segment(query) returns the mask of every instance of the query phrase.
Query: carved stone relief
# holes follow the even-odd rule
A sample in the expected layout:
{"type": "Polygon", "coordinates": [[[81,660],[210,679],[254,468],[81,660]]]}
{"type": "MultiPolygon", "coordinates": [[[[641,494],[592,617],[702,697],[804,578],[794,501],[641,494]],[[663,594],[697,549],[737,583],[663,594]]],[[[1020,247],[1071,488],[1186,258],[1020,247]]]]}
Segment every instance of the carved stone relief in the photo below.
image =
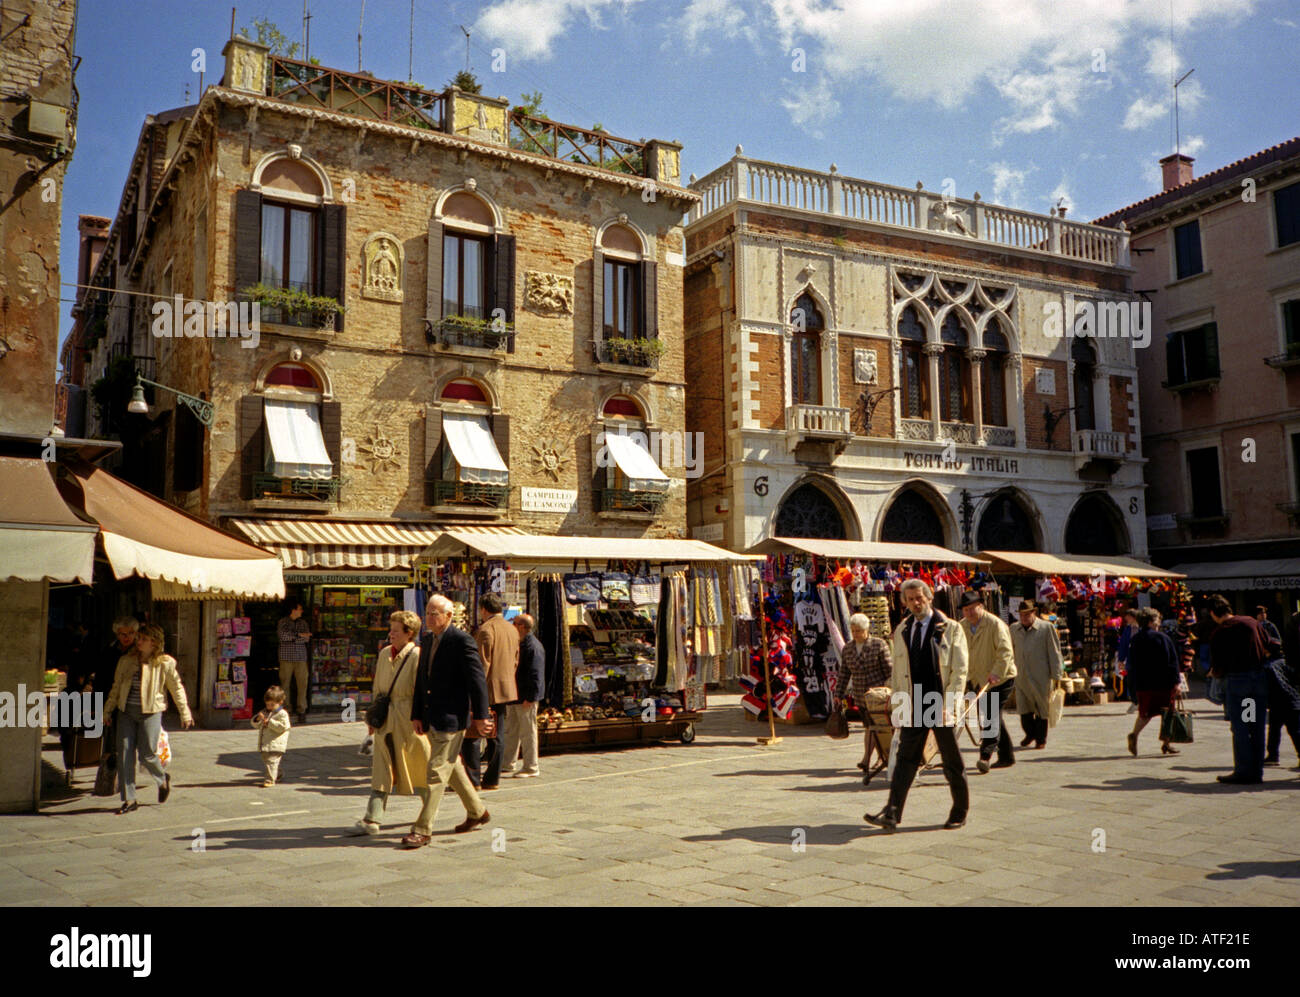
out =
{"type": "Polygon", "coordinates": [[[854,382],[860,384],[869,384],[874,385],[878,383],[878,355],[876,350],[872,349],[858,348],[853,351],[853,358],[854,382]]]}
{"type": "Polygon", "coordinates": [[[404,259],[404,251],[400,242],[395,236],[381,232],[371,236],[363,246],[361,295],[365,298],[400,303],[403,299],[402,279],[404,259]]]}
{"type": "Polygon", "coordinates": [[[525,275],[525,305],[531,310],[544,313],[568,315],[573,313],[574,284],[573,277],[528,270],[525,275]]]}

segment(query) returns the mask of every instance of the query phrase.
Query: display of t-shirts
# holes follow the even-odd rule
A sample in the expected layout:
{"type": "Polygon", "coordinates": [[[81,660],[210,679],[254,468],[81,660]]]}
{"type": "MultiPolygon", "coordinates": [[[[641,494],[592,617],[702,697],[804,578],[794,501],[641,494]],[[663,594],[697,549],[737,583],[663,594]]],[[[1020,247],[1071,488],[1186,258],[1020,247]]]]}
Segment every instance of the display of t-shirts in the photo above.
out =
{"type": "Polygon", "coordinates": [[[829,647],[829,636],[824,613],[819,601],[809,600],[796,603],[794,610],[796,625],[795,666],[801,693],[809,716],[814,719],[824,718],[828,715],[829,701],[826,689],[826,672],[824,659],[829,647]]]}

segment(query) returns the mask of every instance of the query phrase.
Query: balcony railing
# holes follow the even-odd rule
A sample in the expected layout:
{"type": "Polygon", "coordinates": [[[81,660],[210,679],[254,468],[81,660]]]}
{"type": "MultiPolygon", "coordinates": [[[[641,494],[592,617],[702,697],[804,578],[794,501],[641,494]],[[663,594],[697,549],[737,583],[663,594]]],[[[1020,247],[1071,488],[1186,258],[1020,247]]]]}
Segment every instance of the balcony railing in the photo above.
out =
{"type": "Polygon", "coordinates": [[[311,107],[366,117],[413,127],[441,130],[444,118],[443,95],[414,86],[341,71],[271,54],[267,93],[270,97],[311,107]]]}
{"type": "Polygon", "coordinates": [[[584,129],[533,116],[517,111],[511,111],[509,115],[509,143],[512,148],[574,163],[592,166],[637,176],[646,176],[646,144],[612,136],[607,133],[584,129]]]}
{"type": "Polygon", "coordinates": [[[920,441],[933,441],[935,437],[933,423],[927,419],[911,419],[905,418],[900,420],[900,437],[905,440],[920,441]]]}
{"type": "Polygon", "coordinates": [[[851,424],[851,413],[849,409],[805,404],[797,404],[789,407],[786,413],[786,421],[787,429],[790,433],[805,437],[836,438],[847,438],[852,435],[851,424]]]}
{"type": "Polygon", "coordinates": [[[973,444],[975,440],[975,427],[972,423],[956,422],[940,422],[940,440],[966,444],[973,444]]]}
{"type": "Polygon", "coordinates": [[[1092,430],[1079,430],[1074,433],[1074,449],[1076,453],[1087,456],[1122,460],[1126,452],[1125,436],[1121,433],[1092,430]]]}
{"type": "Polygon", "coordinates": [[[1286,370],[1300,367],[1300,343],[1288,343],[1286,352],[1265,358],[1265,364],[1278,370],[1286,370]]]}
{"type": "Polygon", "coordinates": [[[980,200],[946,198],[937,193],[844,177],[835,172],[822,172],[737,156],[690,186],[703,198],[688,214],[691,224],[734,202],[757,203],[879,224],[960,236],[1013,249],[1043,253],[1105,266],[1129,266],[1129,232],[988,204],[980,200]]]}
{"type": "Polygon", "coordinates": [[[636,491],[620,489],[602,489],[600,493],[600,508],[602,512],[638,512],[658,515],[667,499],[667,492],[642,490],[636,491]]]}
{"type": "Polygon", "coordinates": [[[258,473],[253,476],[254,498],[273,497],[310,498],[322,501],[337,501],[342,482],[342,478],[314,479],[287,478],[265,473],[258,473]]]}
{"type": "Polygon", "coordinates": [[[503,507],[508,502],[509,486],[470,482],[437,480],[432,482],[433,505],[460,505],[494,509],[503,507]]]}
{"type": "Polygon", "coordinates": [[[985,444],[991,446],[1015,447],[1017,439],[1015,429],[1010,427],[984,426],[982,430],[982,439],[985,444]]]}
{"type": "Polygon", "coordinates": [[[453,315],[435,322],[425,320],[426,337],[429,342],[446,347],[465,347],[497,351],[513,352],[515,332],[511,325],[496,330],[490,323],[468,320],[453,315]]]}
{"type": "Polygon", "coordinates": [[[644,340],[610,337],[592,343],[596,362],[644,368],[648,370],[657,370],[663,350],[661,342],[657,340],[644,340]]]}

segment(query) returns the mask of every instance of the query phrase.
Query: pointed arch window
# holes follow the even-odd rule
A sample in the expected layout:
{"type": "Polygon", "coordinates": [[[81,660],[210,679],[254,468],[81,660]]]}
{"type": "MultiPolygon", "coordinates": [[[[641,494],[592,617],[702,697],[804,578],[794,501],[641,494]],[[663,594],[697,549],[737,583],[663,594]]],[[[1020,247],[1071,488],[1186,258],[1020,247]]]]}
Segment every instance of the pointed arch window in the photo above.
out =
{"type": "Polygon", "coordinates": [[[984,425],[1001,427],[1007,425],[1006,381],[1009,351],[1009,340],[995,320],[989,323],[983,334],[982,343],[986,354],[983,360],[981,373],[982,417],[984,425]]]}
{"type": "Polygon", "coordinates": [[[791,395],[793,404],[821,405],[821,367],[820,363],[821,333],[824,327],[824,320],[811,295],[805,293],[797,299],[791,313],[790,322],[794,329],[791,340],[791,395]]]}
{"type": "Polygon", "coordinates": [[[940,365],[939,376],[940,412],[941,420],[947,422],[973,422],[970,360],[966,354],[968,339],[967,331],[957,315],[950,312],[941,325],[940,338],[944,348],[939,358],[940,365]]]}
{"type": "Polygon", "coordinates": [[[903,418],[930,419],[929,379],[924,351],[925,331],[913,307],[909,305],[899,317],[898,332],[902,345],[900,362],[901,396],[901,410],[903,418]]]}
{"type": "Polygon", "coordinates": [[[1091,430],[1096,429],[1094,382],[1096,358],[1091,345],[1086,339],[1075,338],[1071,350],[1071,356],[1074,362],[1073,384],[1074,390],[1076,428],[1080,430],[1091,430]]]}

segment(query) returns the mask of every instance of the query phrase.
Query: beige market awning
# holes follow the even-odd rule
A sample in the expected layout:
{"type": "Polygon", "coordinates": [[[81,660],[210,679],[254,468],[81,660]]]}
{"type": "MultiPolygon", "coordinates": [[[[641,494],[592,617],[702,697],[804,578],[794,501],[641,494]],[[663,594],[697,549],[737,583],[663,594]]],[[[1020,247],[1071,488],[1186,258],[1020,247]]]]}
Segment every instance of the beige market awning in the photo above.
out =
{"type": "Polygon", "coordinates": [[[848,560],[887,562],[929,562],[978,565],[987,562],[936,545],[782,537],[769,537],[750,547],[748,553],[765,555],[801,551],[815,556],[848,560]]]}
{"type": "Polygon", "coordinates": [[[1186,575],[1186,585],[1191,591],[1300,589],[1300,558],[1279,558],[1217,562],[1195,562],[1176,565],[1172,570],[1186,575]]]}
{"type": "Polygon", "coordinates": [[[80,519],[67,505],[59,494],[46,462],[34,458],[0,457],[0,580],[71,582],[92,583],[97,527],[80,519]]]}
{"type": "Polygon", "coordinates": [[[71,505],[99,524],[106,554],[115,576],[120,579],[135,575],[154,580],[174,582],[199,593],[220,591],[232,598],[280,598],[285,594],[280,561],[271,553],[222,532],[101,469],[79,461],[69,463],[69,477],[60,483],[60,490],[71,505]]]}
{"type": "MultiPolygon", "coordinates": [[[[378,570],[409,569],[418,554],[440,537],[446,528],[445,524],[383,520],[316,520],[261,518],[232,518],[229,524],[252,541],[276,554],[286,569],[357,569],[378,570]]],[[[523,531],[510,527],[459,527],[460,531],[469,534],[482,532],[518,535],[523,531]]]]}
{"type": "Polygon", "coordinates": [[[562,563],[615,560],[649,561],[667,563],[713,561],[748,561],[753,559],[698,540],[573,536],[555,536],[520,533],[473,533],[461,530],[447,530],[418,555],[422,562],[445,560],[454,557],[479,557],[489,559],[507,559],[539,563],[549,562],[562,563]]]}
{"type": "Polygon", "coordinates": [[[1100,574],[1115,577],[1164,578],[1171,579],[1184,578],[1183,574],[1158,568],[1139,560],[1116,556],[1100,557],[1096,556],[1007,551],[981,551],[980,556],[991,561],[993,573],[1027,573],[1039,575],[1069,575],[1090,576],[1100,574]]]}

